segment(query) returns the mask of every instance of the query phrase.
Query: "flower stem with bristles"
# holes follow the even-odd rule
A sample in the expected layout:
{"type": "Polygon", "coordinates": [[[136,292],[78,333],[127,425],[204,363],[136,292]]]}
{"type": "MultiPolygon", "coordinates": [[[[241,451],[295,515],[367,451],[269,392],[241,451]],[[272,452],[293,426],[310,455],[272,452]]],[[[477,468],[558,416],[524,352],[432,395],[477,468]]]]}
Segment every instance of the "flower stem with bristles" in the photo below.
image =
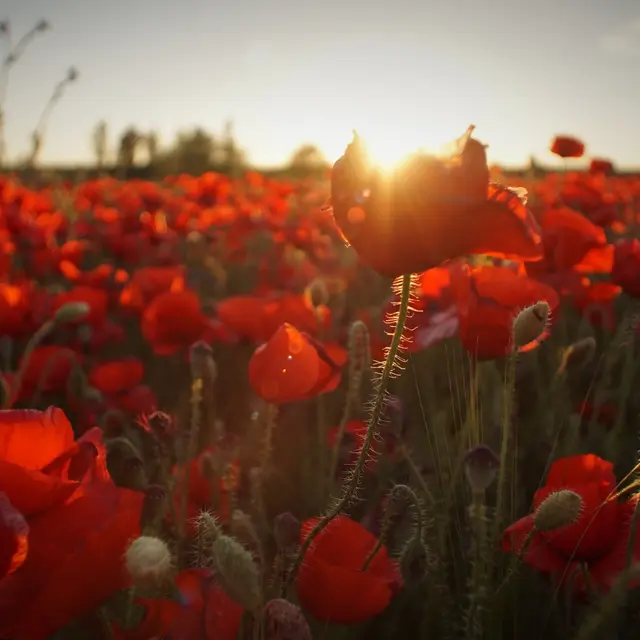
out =
{"type": "Polygon", "coordinates": [[[347,424],[351,418],[353,411],[359,400],[363,377],[365,369],[370,365],[370,349],[368,329],[362,321],[355,321],[350,327],[348,348],[349,352],[349,371],[347,391],[344,408],[333,447],[329,479],[330,487],[335,479],[339,462],[340,450],[347,424]]]}
{"type": "Polygon", "coordinates": [[[183,480],[178,527],[180,538],[184,539],[189,491],[190,477],[190,462],[197,452],[198,440],[201,419],[200,412],[202,399],[203,383],[203,378],[195,378],[192,383],[190,400],[191,404],[191,413],[189,437],[182,465],[183,480]]]}
{"type": "Polygon", "coordinates": [[[22,388],[23,379],[27,371],[30,359],[34,351],[45,338],[46,338],[56,325],[55,320],[48,320],[33,334],[25,348],[19,368],[16,374],[9,393],[6,395],[3,409],[10,409],[17,399],[22,388]]]}
{"type": "Polygon", "coordinates": [[[385,405],[387,387],[396,365],[396,358],[400,349],[405,325],[409,311],[412,283],[412,274],[405,274],[401,279],[401,291],[395,329],[386,356],[380,377],[378,381],[367,431],[360,449],[353,473],[345,483],[342,497],[328,511],[308,534],[301,546],[292,566],[285,584],[285,589],[294,579],[306,553],[316,537],[352,500],[359,486],[385,405]]]}

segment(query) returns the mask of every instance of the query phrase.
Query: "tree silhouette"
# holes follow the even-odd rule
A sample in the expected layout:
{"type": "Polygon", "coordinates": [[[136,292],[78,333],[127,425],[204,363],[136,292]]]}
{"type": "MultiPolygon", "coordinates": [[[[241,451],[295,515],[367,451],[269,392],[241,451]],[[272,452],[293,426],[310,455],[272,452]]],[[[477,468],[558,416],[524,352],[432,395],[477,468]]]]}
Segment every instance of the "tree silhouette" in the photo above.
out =
{"type": "Polygon", "coordinates": [[[289,167],[292,172],[296,174],[303,175],[319,173],[326,170],[330,165],[323,154],[316,145],[309,143],[305,143],[296,149],[291,156],[289,163],[289,167]]]}
{"type": "Polygon", "coordinates": [[[176,171],[193,175],[200,175],[212,169],[216,147],[216,142],[212,135],[200,128],[197,128],[193,131],[179,133],[173,150],[170,154],[173,165],[176,171]]]}
{"type": "Polygon", "coordinates": [[[121,135],[118,156],[118,165],[125,175],[131,170],[135,163],[136,155],[136,151],[141,139],[139,134],[132,126],[121,135]]]}
{"type": "Polygon", "coordinates": [[[95,126],[92,137],[93,148],[96,160],[96,168],[100,171],[103,169],[106,163],[108,151],[108,126],[106,121],[102,120],[95,126]]]}
{"type": "Polygon", "coordinates": [[[151,130],[147,135],[145,140],[148,154],[149,164],[155,166],[157,163],[159,156],[159,137],[157,133],[151,130]]]}

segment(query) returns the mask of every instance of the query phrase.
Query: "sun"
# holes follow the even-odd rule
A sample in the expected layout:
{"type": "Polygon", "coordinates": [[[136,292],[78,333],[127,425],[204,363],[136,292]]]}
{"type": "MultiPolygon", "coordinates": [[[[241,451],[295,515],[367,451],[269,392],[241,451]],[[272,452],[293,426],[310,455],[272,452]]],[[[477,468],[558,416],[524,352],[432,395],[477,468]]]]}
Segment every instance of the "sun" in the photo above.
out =
{"type": "Polygon", "coordinates": [[[386,130],[378,128],[374,129],[357,129],[357,133],[362,139],[373,163],[384,170],[392,170],[412,153],[419,152],[437,155],[442,152],[445,145],[451,142],[446,135],[441,136],[435,131],[431,132],[411,127],[403,127],[400,123],[396,122],[386,130]]]}

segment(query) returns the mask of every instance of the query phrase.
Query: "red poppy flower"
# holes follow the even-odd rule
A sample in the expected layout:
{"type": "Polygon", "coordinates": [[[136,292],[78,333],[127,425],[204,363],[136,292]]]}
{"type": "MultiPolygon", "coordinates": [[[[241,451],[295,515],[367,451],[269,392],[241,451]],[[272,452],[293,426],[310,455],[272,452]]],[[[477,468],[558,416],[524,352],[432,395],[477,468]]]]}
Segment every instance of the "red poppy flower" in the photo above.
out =
{"type": "MultiPolygon", "coordinates": [[[[22,380],[20,389],[15,400],[30,400],[37,390],[46,393],[64,392],[71,372],[75,364],[82,361],[81,355],[68,348],[54,345],[44,345],[35,348],[30,355],[22,380]]],[[[7,375],[8,379],[14,376],[7,375]]]]}
{"type": "MultiPolygon", "coordinates": [[[[539,301],[548,301],[552,312],[559,307],[559,297],[553,288],[541,282],[518,274],[510,268],[489,266],[471,269],[466,265],[460,265],[451,271],[453,292],[457,302],[459,326],[459,337],[468,352],[480,360],[494,359],[507,355],[512,347],[513,320],[522,309],[539,301]]],[[[520,350],[536,346],[533,344],[520,350]]]]}
{"type": "MultiPolygon", "coordinates": [[[[362,568],[369,554],[376,544],[376,538],[360,524],[345,516],[340,515],[330,522],[313,541],[305,555],[297,576],[296,589],[301,605],[319,621],[341,624],[358,624],[378,615],[388,606],[395,591],[401,584],[401,577],[396,563],[390,560],[386,548],[383,544],[364,572],[362,568]]],[[[301,533],[301,543],[319,521],[315,518],[303,522],[301,533]]]]}
{"type": "Polygon", "coordinates": [[[608,160],[602,159],[597,159],[595,158],[591,160],[589,170],[591,174],[600,175],[604,175],[608,176],[614,173],[614,166],[612,162],[608,160]]]}
{"type": "Polygon", "coordinates": [[[142,363],[138,358],[130,357],[123,359],[100,363],[93,367],[88,376],[89,384],[103,393],[107,395],[114,395],[130,389],[136,386],[141,380],[144,374],[144,368],[142,363]]]}
{"type": "MultiPolygon", "coordinates": [[[[191,525],[197,515],[203,510],[211,510],[214,506],[214,501],[217,497],[216,514],[221,520],[227,521],[230,516],[231,497],[237,490],[239,485],[240,467],[237,459],[233,458],[227,462],[225,470],[220,469],[214,486],[211,473],[207,469],[207,458],[215,459],[216,451],[213,447],[208,447],[187,464],[188,482],[187,511],[187,518],[191,525]]],[[[176,513],[180,513],[184,488],[185,475],[183,467],[175,467],[173,473],[176,478],[176,483],[174,493],[174,500],[176,508],[176,513]]]]}
{"type": "Polygon", "coordinates": [[[334,390],[340,382],[340,369],[327,353],[323,346],[285,322],[273,335],[269,341],[256,349],[249,363],[249,380],[256,394],[268,402],[282,404],[316,396],[334,390]]]}
{"type": "Polygon", "coordinates": [[[566,207],[547,210],[543,215],[541,221],[542,234],[547,261],[558,271],[568,270],[582,261],[590,250],[606,246],[607,242],[604,230],[591,222],[583,215],[566,207]]]}
{"type": "Polygon", "coordinates": [[[612,281],[623,289],[625,293],[633,297],[640,298],[640,242],[636,239],[624,239],[615,244],[613,267],[611,273],[612,281]]]}
{"type": "Polygon", "coordinates": [[[147,640],[157,637],[161,637],[167,640],[235,640],[238,634],[244,609],[231,599],[218,585],[212,572],[205,569],[189,569],[179,572],[175,579],[177,600],[137,598],[135,603],[145,609],[144,619],[136,628],[124,630],[114,623],[113,629],[116,640],[147,640]]]}
{"type": "Polygon", "coordinates": [[[550,148],[551,152],[556,155],[563,158],[579,158],[584,155],[585,147],[584,143],[574,137],[563,135],[559,135],[554,138],[550,148]]]}
{"type": "Polygon", "coordinates": [[[152,346],[155,353],[159,355],[169,355],[181,348],[186,347],[201,339],[207,328],[207,319],[203,314],[198,296],[194,293],[189,291],[176,292],[170,291],[159,295],[148,305],[144,311],[141,323],[142,332],[145,338],[152,346]]]}
{"type": "MultiPolygon", "coordinates": [[[[582,512],[575,523],[554,531],[534,533],[524,555],[524,561],[538,571],[553,575],[560,581],[572,577],[576,588],[584,588],[584,580],[579,572],[573,575],[582,563],[588,567],[592,584],[600,589],[609,590],[624,567],[630,529],[630,523],[636,501],[619,501],[612,497],[615,493],[616,481],[612,464],[592,454],[561,458],[551,466],[545,485],[534,494],[534,511],[550,495],[562,489],[567,489],[579,494],[583,502],[582,512]]],[[[503,535],[502,546],[504,550],[518,553],[533,530],[533,516],[529,515],[508,527],[503,535]]],[[[640,561],[640,538],[634,541],[634,562],[640,561]]]]}
{"type": "Polygon", "coordinates": [[[14,509],[22,515],[28,526],[26,558],[19,565],[24,526],[17,521],[15,512],[8,520],[4,511],[0,528],[3,537],[12,530],[13,550],[9,567],[15,569],[0,581],[0,636],[44,640],[77,616],[91,611],[115,591],[127,585],[127,579],[120,562],[129,539],[138,534],[143,495],[115,487],[106,471],[106,455],[99,428],[93,429],[74,442],[72,428],[62,411],[52,408],[45,412],[16,410],[0,413],[0,488],[14,509]]]}
{"type": "Polygon", "coordinates": [[[538,227],[519,193],[489,181],[489,173],[484,146],[471,137],[472,127],[459,142],[456,153],[446,160],[416,153],[392,174],[385,174],[371,163],[361,140],[357,136],[333,167],[332,177],[331,200],[334,217],[344,236],[363,260],[383,275],[396,276],[406,273],[419,273],[455,257],[471,254],[490,254],[524,260],[538,260],[542,258],[542,246],[538,227]]]}

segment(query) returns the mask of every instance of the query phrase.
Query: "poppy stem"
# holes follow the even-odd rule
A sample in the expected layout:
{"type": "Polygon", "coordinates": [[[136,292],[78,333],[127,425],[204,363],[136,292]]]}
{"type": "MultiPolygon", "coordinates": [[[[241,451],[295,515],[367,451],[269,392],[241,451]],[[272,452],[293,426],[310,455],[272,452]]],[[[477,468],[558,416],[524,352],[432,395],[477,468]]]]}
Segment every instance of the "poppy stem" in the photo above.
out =
{"type": "Polygon", "coordinates": [[[291,567],[283,586],[284,593],[294,579],[306,553],[309,549],[313,541],[332,520],[337,517],[351,501],[358,488],[365,469],[373,441],[377,432],[377,428],[386,403],[386,391],[393,372],[401,345],[406,321],[408,316],[412,285],[412,274],[406,274],[401,277],[401,290],[396,325],[377,386],[367,430],[360,449],[353,473],[343,486],[343,495],[327,512],[305,538],[291,567]]]}
{"type": "Polygon", "coordinates": [[[38,330],[34,333],[26,346],[21,362],[12,384],[9,392],[4,399],[4,404],[3,409],[10,409],[13,405],[18,397],[22,388],[23,380],[29,365],[30,358],[35,350],[44,339],[53,329],[56,325],[55,320],[48,320],[42,324],[38,330]]]}
{"type": "Polygon", "coordinates": [[[180,540],[184,541],[186,525],[187,509],[189,497],[190,473],[190,463],[197,453],[198,441],[201,419],[200,404],[202,400],[203,382],[203,378],[194,378],[191,390],[191,415],[189,436],[183,461],[183,480],[178,527],[180,540]]]}

